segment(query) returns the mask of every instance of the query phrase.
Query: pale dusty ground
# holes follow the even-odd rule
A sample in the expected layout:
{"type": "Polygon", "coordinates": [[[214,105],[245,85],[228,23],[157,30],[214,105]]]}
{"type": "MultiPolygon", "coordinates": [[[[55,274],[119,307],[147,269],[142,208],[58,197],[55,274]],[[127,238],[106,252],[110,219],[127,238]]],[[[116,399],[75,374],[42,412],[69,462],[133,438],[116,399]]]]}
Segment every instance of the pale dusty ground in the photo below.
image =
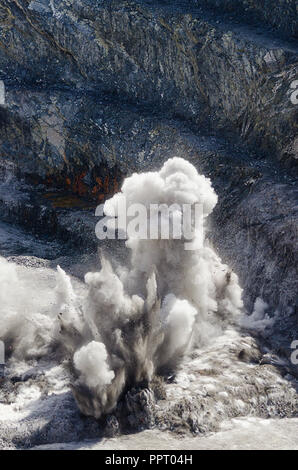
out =
{"type": "Polygon", "coordinates": [[[178,438],[173,435],[154,430],[145,431],[140,433],[127,436],[122,436],[118,438],[106,439],[97,442],[95,441],[65,444],[57,444],[37,447],[34,449],[47,449],[54,450],[65,449],[96,450],[280,450],[298,450],[298,419],[267,420],[256,418],[239,418],[222,424],[221,431],[207,437],[190,437],[178,438]]]}
{"type": "MultiPolygon", "coordinates": [[[[58,449],[103,449],[108,450],[127,449],[132,450],[235,449],[298,449],[298,419],[265,420],[253,417],[238,418],[231,421],[226,421],[228,416],[258,414],[257,406],[270,410],[270,416],[279,416],[280,410],[274,404],[282,403],[281,411],[290,417],[294,410],[289,407],[291,403],[295,404],[297,384],[293,377],[282,375],[278,368],[271,367],[272,361],[268,359],[261,363],[259,359],[251,360],[258,349],[253,338],[248,334],[242,334],[236,329],[229,327],[204,348],[192,351],[191,356],[184,361],[173,382],[167,385],[167,400],[160,405],[159,419],[161,426],[165,417],[164,428],[170,428],[172,415],[175,419],[176,413],[170,408],[182,400],[188,400],[191,404],[191,417],[198,418],[199,424],[206,426],[206,432],[221,421],[219,432],[201,437],[178,437],[165,431],[152,430],[111,439],[84,441],[86,434],[75,435],[81,420],[75,414],[76,406],[67,415],[64,404],[68,405],[69,379],[63,367],[53,363],[39,363],[32,361],[28,364],[19,360],[9,366],[11,374],[18,376],[33,370],[32,380],[21,382],[11,389],[7,396],[0,397],[0,442],[3,437],[3,447],[14,446],[15,439],[27,448],[58,449]],[[36,447],[41,441],[34,437],[45,428],[52,439],[45,442],[58,442],[36,447]],[[68,436],[63,435],[60,418],[66,426],[73,419],[73,428],[69,428],[68,436]],[[239,360],[239,351],[245,351],[248,360],[239,360]],[[76,442],[65,444],[62,439],[70,436],[76,442]],[[202,413],[198,407],[202,403],[209,414],[202,413]],[[268,409],[268,399],[272,405],[268,409]],[[35,374],[41,372],[41,376],[35,374]]],[[[55,269],[39,258],[23,257],[17,267],[20,276],[26,270],[26,287],[30,304],[37,306],[36,311],[47,312],[53,303],[53,289],[55,285],[55,269]]],[[[11,247],[19,244],[19,233],[14,230],[9,231],[6,238],[7,228],[3,227],[3,240],[8,240],[11,247]]],[[[78,280],[73,279],[76,289],[80,290],[82,286],[78,280]]],[[[251,325],[252,329],[263,326],[263,319],[259,323],[251,325]]],[[[15,300],[15,293],[13,289],[10,296],[15,300]]],[[[0,247],[1,245],[1,229],[0,225],[0,247]]],[[[33,244],[28,239],[28,246],[33,244]]]]}

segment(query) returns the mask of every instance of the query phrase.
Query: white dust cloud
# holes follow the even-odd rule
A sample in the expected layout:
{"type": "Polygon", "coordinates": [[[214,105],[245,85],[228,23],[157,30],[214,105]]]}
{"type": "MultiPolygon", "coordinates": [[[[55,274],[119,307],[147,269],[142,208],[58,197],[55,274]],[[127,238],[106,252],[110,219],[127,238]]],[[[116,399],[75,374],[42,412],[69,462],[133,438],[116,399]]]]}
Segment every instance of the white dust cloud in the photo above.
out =
{"type": "MultiPolygon", "coordinates": [[[[103,256],[100,272],[85,274],[86,293],[76,293],[67,274],[58,266],[56,290],[48,292],[37,291],[43,298],[42,304],[50,299],[48,309],[40,308],[29,300],[28,291],[35,286],[23,286],[13,265],[1,260],[0,265],[0,339],[7,339],[9,335],[13,336],[15,351],[30,355],[27,350],[39,348],[40,355],[50,350],[70,362],[74,379],[73,392],[82,413],[98,417],[113,410],[124,391],[137,384],[148,384],[155,373],[167,373],[173,371],[183,356],[194,346],[203,345],[237,319],[243,307],[237,276],[224,264],[202,236],[202,227],[196,227],[192,242],[196,250],[185,250],[185,239],[143,240],[137,237],[128,239],[126,245],[131,251],[131,266],[115,266],[103,256]],[[22,313],[23,304],[30,307],[30,323],[22,313]],[[22,339],[21,332],[25,328],[27,337],[22,339]]],[[[120,193],[106,202],[105,209],[106,215],[115,214],[120,198],[125,198],[126,204],[143,203],[147,208],[151,204],[201,204],[203,216],[200,223],[204,225],[217,202],[217,196],[212,187],[210,180],[199,174],[192,164],[180,158],[174,158],[167,161],[160,171],[133,175],[125,180],[120,193]]]]}

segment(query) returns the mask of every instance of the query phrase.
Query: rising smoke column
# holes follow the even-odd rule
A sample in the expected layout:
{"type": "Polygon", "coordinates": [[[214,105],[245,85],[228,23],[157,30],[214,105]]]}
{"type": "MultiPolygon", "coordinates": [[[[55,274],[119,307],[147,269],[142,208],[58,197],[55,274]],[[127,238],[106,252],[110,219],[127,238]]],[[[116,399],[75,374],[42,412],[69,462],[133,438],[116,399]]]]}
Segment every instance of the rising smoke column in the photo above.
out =
{"type": "Polygon", "coordinates": [[[7,357],[13,352],[14,358],[18,360],[37,359],[50,353],[51,343],[56,334],[55,325],[55,313],[52,312],[53,306],[56,302],[55,294],[52,290],[56,283],[51,271],[44,268],[36,269],[26,268],[10,262],[0,256],[0,340],[4,342],[7,357]]]}
{"type": "Polygon", "coordinates": [[[148,210],[151,204],[179,205],[190,204],[192,208],[199,203],[202,208],[202,216],[191,241],[197,250],[186,250],[184,239],[164,239],[146,240],[130,235],[126,243],[131,252],[130,266],[113,266],[109,260],[101,256],[101,271],[85,274],[85,292],[74,290],[70,279],[59,266],[56,276],[57,289],[42,288],[40,281],[42,270],[26,271],[26,277],[12,264],[0,258],[0,339],[13,345],[15,356],[24,359],[36,358],[50,355],[58,360],[64,359],[69,365],[73,378],[72,390],[81,412],[98,418],[114,409],[123,392],[138,384],[148,385],[155,374],[165,374],[173,371],[181,359],[191,348],[204,344],[237,318],[242,308],[241,291],[237,277],[220,259],[202,236],[202,227],[218,201],[210,180],[199,174],[192,164],[180,158],[174,158],[167,161],[159,171],[133,175],[124,181],[121,191],[105,203],[105,215],[117,215],[118,202],[124,198],[128,206],[135,203],[142,203],[148,210]]]}
{"type": "MultiPolygon", "coordinates": [[[[70,341],[73,348],[73,369],[76,379],[73,389],[76,400],[83,413],[97,417],[112,410],[124,390],[136,384],[149,383],[154,374],[173,370],[187,351],[194,345],[201,345],[218,333],[239,314],[243,306],[237,277],[219,258],[205,240],[201,240],[202,227],[197,228],[192,241],[198,248],[190,251],[185,249],[185,240],[169,239],[144,240],[137,237],[129,237],[126,244],[131,251],[131,266],[114,269],[108,259],[102,258],[102,270],[97,273],[88,273],[85,277],[88,293],[83,309],[88,331],[89,343],[82,333],[76,328],[76,336],[83,345],[75,351],[75,342],[70,341]]],[[[150,204],[200,204],[203,210],[201,223],[205,224],[206,219],[217,203],[217,197],[208,179],[198,173],[192,164],[180,158],[174,158],[167,161],[160,171],[133,175],[125,180],[120,192],[105,203],[105,214],[118,216],[119,201],[124,198],[128,207],[139,202],[149,209],[150,204]]],[[[64,326],[63,331],[70,331],[64,326]]]]}

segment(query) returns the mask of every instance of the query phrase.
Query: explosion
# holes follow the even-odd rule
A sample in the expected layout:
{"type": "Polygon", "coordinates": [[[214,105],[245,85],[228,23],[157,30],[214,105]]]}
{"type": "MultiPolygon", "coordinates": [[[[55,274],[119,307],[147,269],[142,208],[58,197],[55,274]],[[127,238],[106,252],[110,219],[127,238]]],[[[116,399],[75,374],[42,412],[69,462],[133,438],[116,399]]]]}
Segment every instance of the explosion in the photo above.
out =
{"type": "Polygon", "coordinates": [[[205,239],[201,239],[202,229],[217,202],[217,197],[212,187],[210,180],[199,174],[192,164],[180,158],[174,158],[167,161],[159,171],[132,175],[125,180],[120,192],[107,201],[104,208],[106,215],[118,215],[119,200],[125,198],[127,204],[139,203],[147,207],[151,204],[187,204],[194,208],[197,203],[202,207],[201,227],[196,227],[191,242],[196,250],[185,250],[185,240],[172,238],[148,240],[129,236],[126,245],[131,251],[130,265],[125,267],[117,265],[101,254],[101,272],[87,273],[85,277],[86,292],[76,293],[70,279],[62,269],[58,267],[56,289],[50,306],[39,308],[33,303],[25,316],[20,314],[20,309],[24,301],[29,304],[22,280],[18,276],[15,266],[0,260],[1,293],[0,338],[5,341],[9,339],[15,345],[14,354],[22,354],[26,357],[53,354],[70,362],[73,376],[73,393],[82,413],[98,418],[114,409],[123,392],[137,384],[149,384],[155,374],[165,374],[175,370],[181,359],[195,346],[203,345],[237,319],[243,307],[237,276],[223,263],[205,239]],[[18,292],[20,303],[16,305],[11,289],[18,292]]]}

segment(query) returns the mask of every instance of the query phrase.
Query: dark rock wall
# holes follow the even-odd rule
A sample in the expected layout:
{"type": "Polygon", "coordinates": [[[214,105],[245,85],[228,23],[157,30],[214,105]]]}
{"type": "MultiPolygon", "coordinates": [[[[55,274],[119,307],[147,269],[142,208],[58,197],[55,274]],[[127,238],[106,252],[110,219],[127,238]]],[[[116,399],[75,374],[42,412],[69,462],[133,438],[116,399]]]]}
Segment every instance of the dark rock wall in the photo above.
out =
{"type": "MultiPolygon", "coordinates": [[[[226,0],[184,2],[180,1],[2,0],[0,7],[0,77],[6,84],[6,104],[0,107],[0,156],[16,164],[20,177],[31,178],[38,192],[37,202],[19,202],[18,195],[16,206],[0,193],[0,208],[19,222],[23,212],[40,216],[44,206],[37,203],[49,187],[64,189],[75,195],[100,201],[117,190],[124,175],[145,169],[160,167],[164,160],[174,155],[185,157],[212,179],[220,201],[213,216],[216,228],[211,236],[223,257],[237,272],[246,291],[248,308],[259,295],[270,304],[271,314],[277,309],[280,315],[279,331],[286,330],[283,338],[295,338],[297,334],[297,310],[295,306],[297,270],[297,216],[295,182],[287,168],[297,163],[297,106],[290,99],[292,82],[297,79],[297,48],[293,40],[296,16],[293,2],[273,2],[226,0]],[[252,25],[252,16],[246,19],[244,11],[261,21],[252,25]]],[[[68,215],[66,201],[62,216],[49,212],[55,232],[71,239],[71,229],[66,230],[68,215]]],[[[78,233],[87,236],[81,227],[78,233]]]]}
{"type": "Polygon", "coordinates": [[[291,37],[298,37],[298,5],[296,0],[222,0],[193,0],[197,5],[208,6],[225,11],[230,14],[236,14],[241,19],[252,22],[259,21],[266,24],[273,29],[281,32],[291,37]]]}
{"type": "Polygon", "coordinates": [[[238,135],[258,151],[292,164],[297,159],[297,108],[290,101],[290,86],[297,75],[297,51],[294,44],[262,34],[253,29],[226,20],[180,2],[100,1],[96,2],[77,0],[71,2],[56,0],[27,1],[23,0],[4,0],[0,8],[1,31],[0,36],[0,76],[7,84],[19,82],[22,87],[25,83],[43,88],[53,86],[62,88],[91,90],[99,94],[105,92],[116,94],[120,100],[149,104],[162,112],[172,113],[195,124],[197,128],[205,128],[238,135]]]}

